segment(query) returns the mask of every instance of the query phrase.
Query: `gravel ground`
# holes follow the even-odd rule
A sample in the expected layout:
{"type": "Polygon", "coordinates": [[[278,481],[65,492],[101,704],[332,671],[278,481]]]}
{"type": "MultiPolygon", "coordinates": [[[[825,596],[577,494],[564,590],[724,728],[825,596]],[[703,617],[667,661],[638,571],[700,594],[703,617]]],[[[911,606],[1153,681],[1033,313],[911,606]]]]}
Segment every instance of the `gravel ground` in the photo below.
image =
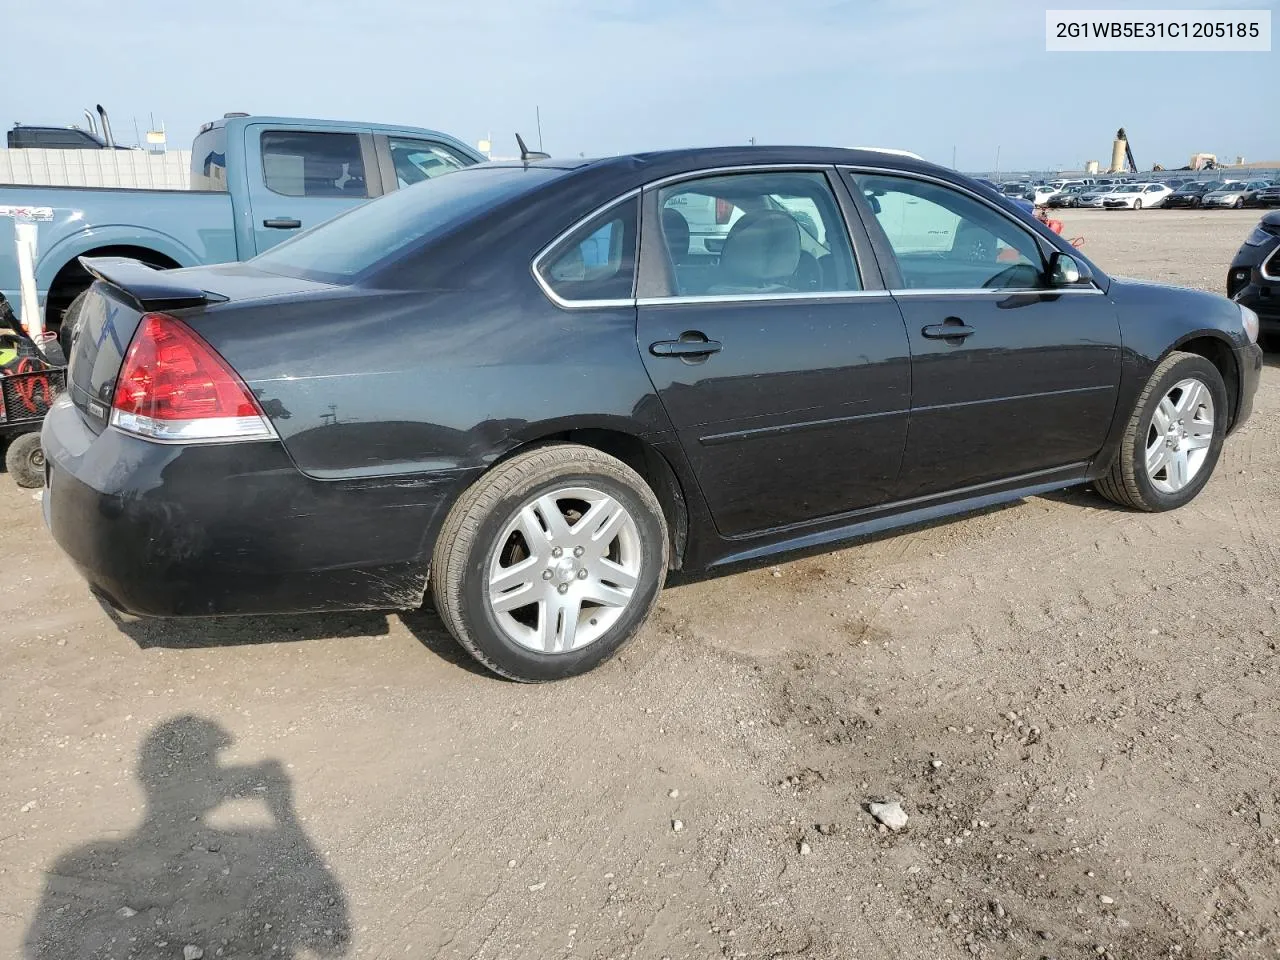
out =
{"type": "MultiPolygon", "coordinates": [[[[804,560],[667,590],[652,622],[620,657],[580,680],[535,688],[505,683],[473,669],[430,614],[117,624],[102,611],[46,536],[33,497],[0,476],[6,511],[0,579],[0,955],[37,957],[846,958],[1275,957],[1280,946],[1280,713],[1275,699],[1280,600],[1280,362],[1271,354],[1251,423],[1228,442],[1213,482],[1190,507],[1156,516],[1118,510],[1086,491],[1070,491],[804,560]],[[910,818],[901,832],[880,829],[864,805],[896,798],[910,818]]],[[[1066,235],[1086,237],[1085,251],[1112,272],[1217,289],[1254,212],[1066,212],[1066,235]]]]}

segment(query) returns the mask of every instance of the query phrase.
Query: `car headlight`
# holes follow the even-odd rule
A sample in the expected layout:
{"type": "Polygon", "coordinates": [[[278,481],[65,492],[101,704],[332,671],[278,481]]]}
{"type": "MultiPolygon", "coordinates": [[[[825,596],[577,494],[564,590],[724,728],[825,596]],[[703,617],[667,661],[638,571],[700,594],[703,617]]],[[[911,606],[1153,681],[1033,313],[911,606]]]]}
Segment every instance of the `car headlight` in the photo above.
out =
{"type": "Polygon", "coordinates": [[[1258,339],[1260,327],[1259,318],[1257,314],[1252,310],[1242,305],[1238,304],[1241,313],[1242,323],[1246,334],[1250,342],[1256,343],[1258,339]]]}
{"type": "Polygon", "coordinates": [[[1260,224],[1245,238],[1245,244],[1252,246],[1260,246],[1272,239],[1273,235],[1264,230],[1260,224]]]}

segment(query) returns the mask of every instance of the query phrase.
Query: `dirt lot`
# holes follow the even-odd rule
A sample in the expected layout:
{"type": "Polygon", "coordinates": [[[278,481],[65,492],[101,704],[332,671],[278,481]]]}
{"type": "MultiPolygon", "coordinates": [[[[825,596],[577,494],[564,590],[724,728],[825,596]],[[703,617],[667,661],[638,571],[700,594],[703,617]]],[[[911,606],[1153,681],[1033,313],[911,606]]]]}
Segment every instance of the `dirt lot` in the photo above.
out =
{"type": "MultiPolygon", "coordinates": [[[[1280,368],[1272,354],[1251,423],[1228,442],[1213,482],[1189,508],[1158,516],[1121,511],[1080,490],[800,561],[666,591],[655,619],[616,661],[577,681],[532,688],[505,683],[472,669],[430,614],[115,625],[44,535],[37,501],[0,476],[5,515],[0,583],[0,957],[197,957],[650,958],[1275,957],[1280,946],[1280,712],[1276,704],[1280,595],[1280,368]],[[878,833],[864,802],[899,797],[911,819],[902,833],[878,833]]],[[[1254,212],[1067,213],[1067,232],[1115,273],[1217,289],[1254,212]]]]}

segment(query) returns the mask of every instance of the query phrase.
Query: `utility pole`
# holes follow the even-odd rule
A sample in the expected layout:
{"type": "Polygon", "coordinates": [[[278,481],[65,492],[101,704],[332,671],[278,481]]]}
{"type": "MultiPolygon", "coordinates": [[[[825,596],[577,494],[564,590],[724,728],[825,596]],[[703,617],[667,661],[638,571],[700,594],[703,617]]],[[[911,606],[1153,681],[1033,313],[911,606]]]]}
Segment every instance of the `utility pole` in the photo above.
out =
{"type": "Polygon", "coordinates": [[[998,179],[1000,167],[1000,155],[1001,147],[999,144],[997,147],[995,170],[996,178],[998,179]]]}
{"type": "Polygon", "coordinates": [[[956,169],[956,147],[957,146],[953,145],[952,158],[952,169],[956,169]]]}
{"type": "Polygon", "coordinates": [[[756,145],[756,136],[752,136],[748,138],[749,145],[754,146],[756,145]]]}
{"type": "Polygon", "coordinates": [[[540,118],[540,107],[536,106],[537,129],[539,149],[539,153],[543,151],[543,145],[540,118]]]}

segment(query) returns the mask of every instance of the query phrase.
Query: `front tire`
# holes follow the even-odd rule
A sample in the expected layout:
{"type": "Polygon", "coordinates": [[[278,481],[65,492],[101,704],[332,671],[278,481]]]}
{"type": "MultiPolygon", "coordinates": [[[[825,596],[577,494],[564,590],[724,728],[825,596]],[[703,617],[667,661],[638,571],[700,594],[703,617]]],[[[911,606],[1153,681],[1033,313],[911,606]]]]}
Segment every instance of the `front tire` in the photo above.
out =
{"type": "Polygon", "coordinates": [[[1134,200],[1133,208],[1135,211],[1143,209],[1143,202],[1140,198],[1134,200]]]}
{"type": "Polygon", "coordinates": [[[655,605],[668,565],[668,531],[662,507],[642,477],[621,461],[593,448],[572,444],[556,444],[528,450],[499,465],[462,494],[446,518],[433,553],[431,584],[436,609],[450,632],[480,663],[497,674],[520,682],[545,682],[584,673],[610,657],[639,629],[655,605]]]}
{"type": "Polygon", "coordinates": [[[38,431],[20,435],[11,442],[5,453],[5,467],[19,487],[31,489],[43,486],[45,459],[38,431]]]}
{"type": "Polygon", "coordinates": [[[1220,372],[1210,361],[1196,354],[1173,352],[1158,364],[1143,391],[1130,418],[1116,456],[1107,474],[1094,483],[1098,492],[1115,503],[1143,511],[1156,512],[1178,508],[1193,499],[1207,483],[1219,457],[1229,417],[1227,392],[1220,372]]]}

